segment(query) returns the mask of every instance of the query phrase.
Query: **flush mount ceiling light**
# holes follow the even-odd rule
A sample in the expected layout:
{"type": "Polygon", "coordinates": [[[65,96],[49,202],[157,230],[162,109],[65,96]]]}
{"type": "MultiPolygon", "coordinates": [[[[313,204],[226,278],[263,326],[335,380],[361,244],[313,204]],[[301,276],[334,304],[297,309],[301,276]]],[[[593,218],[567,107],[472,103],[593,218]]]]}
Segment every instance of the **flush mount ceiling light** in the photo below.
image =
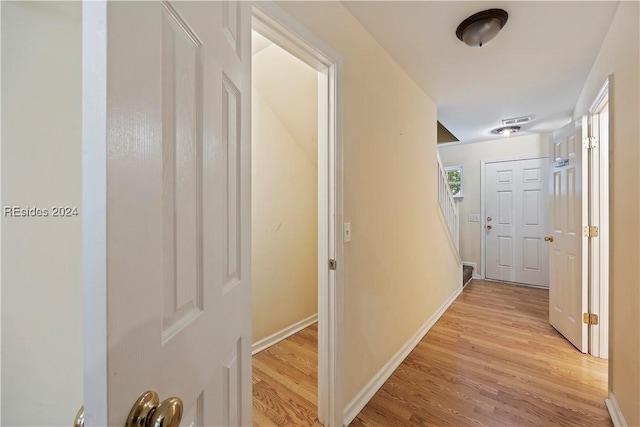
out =
{"type": "Polygon", "coordinates": [[[491,133],[496,134],[498,134],[504,136],[509,136],[514,133],[518,132],[521,128],[520,126],[505,126],[493,130],[491,133]]]}
{"type": "Polygon", "coordinates": [[[507,12],[501,9],[489,9],[477,13],[464,20],[458,27],[456,31],[456,36],[467,45],[471,47],[481,47],[490,42],[506,24],[508,17],[507,12]]]}

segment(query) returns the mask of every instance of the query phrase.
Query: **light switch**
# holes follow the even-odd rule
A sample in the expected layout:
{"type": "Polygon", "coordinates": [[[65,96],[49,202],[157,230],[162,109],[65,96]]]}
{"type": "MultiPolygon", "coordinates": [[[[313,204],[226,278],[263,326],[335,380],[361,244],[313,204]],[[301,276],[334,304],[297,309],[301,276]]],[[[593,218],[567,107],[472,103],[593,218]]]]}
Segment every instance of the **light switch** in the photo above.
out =
{"type": "Polygon", "coordinates": [[[480,222],[480,214],[468,214],[468,221],[471,222],[480,222]]]}
{"type": "Polygon", "coordinates": [[[344,242],[346,243],[351,241],[351,223],[344,223],[344,242]]]}

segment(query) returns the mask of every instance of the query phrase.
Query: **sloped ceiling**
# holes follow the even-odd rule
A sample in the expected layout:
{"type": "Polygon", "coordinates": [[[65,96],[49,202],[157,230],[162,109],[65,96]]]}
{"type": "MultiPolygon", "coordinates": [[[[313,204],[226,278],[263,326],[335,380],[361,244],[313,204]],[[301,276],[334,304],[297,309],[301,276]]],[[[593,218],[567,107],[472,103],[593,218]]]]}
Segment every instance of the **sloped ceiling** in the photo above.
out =
{"type": "Polygon", "coordinates": [[[254,31],[252,31],[253,69],[252,81],[254,86],[289,132],[313,165],[317,167],[318,105],[318,75],[317,71],[254,31]]]}

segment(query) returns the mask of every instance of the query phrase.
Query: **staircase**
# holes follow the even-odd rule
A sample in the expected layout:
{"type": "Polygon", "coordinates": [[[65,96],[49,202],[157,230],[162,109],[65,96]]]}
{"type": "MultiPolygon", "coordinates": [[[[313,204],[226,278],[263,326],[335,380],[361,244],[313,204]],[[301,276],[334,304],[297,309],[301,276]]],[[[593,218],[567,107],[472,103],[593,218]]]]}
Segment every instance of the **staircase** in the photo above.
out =
{"type": "Polygon", "coordinates": [[[438,169],[438,198],[440,207],[450,233],[450,236],[454,244],[457,252],[459,249],[459,218],[458,207],[454,199],[448,183],[447,176],[438,153],[437,155],[438,169]]]}
{"type": "MultiPolygon", "coordinates": [[[[449,232],[449,236],[455,247],[455,251],[459,253],[459,215],[458,206],[453,196],[448,183],[447,176],[438,153],[437,157],[438,167],[438,199],[440,208],[447,225],[449,232]]],[[[473,275],[473,267],[466,265],[462,265],[462,286],[468,284],[473,275]]]]}
{"type": "Polygon", "coordinates": [[[463,276],[462,285],[465,286],[470,282],[473,276],[473,267],[469,265],[464,265],[462,266],[463,270],[463,276]]]}

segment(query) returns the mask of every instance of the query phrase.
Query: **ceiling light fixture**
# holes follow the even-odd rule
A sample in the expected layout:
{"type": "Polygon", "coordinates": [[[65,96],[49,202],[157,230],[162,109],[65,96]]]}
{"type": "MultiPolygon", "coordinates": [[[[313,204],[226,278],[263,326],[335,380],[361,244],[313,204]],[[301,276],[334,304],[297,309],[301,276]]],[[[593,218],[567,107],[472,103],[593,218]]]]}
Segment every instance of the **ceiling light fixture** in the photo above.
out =
{"type": "Polygon", "coordinates": [[[458,27],[456,31],[456,36],[467,45],[471,47],[482,47],[491,41],[506,24],[508,17],[508,13],[501,9],[489,9],[477,13],[464,20],[458,27]]]}
{"type": "Polygon", "coordinates": [[[506,127],[501,127],[493,130],[491,133],[496,134],[502,135],[507,137],[516,132],[520,131],[521,127],[519,126],[504,126],[506,127]]]}

